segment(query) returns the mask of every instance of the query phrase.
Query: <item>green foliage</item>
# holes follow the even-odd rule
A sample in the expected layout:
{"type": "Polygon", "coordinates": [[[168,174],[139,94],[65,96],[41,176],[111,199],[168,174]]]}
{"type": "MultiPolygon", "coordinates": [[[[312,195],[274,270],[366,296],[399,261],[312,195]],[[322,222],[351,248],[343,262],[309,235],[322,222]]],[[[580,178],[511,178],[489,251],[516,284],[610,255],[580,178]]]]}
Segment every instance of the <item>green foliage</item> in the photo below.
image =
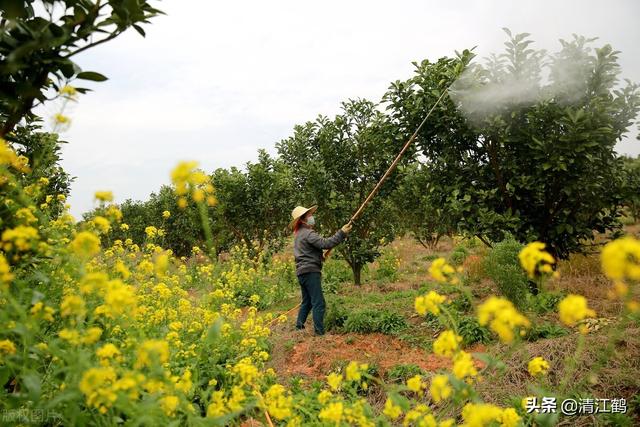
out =
{"type": "Polygon", "coordinates": [[[337,259],[331,256],[323,265],[322,278],[322,286],[324,291],[328,293],[336,294],[344,283],[348,282],[352,277],[352,272],[346,261],[337,259]]]}
{"type": "Polygon", "coordinates": [[[554,338],[564,336],[570,333],[570,331],[555,323],[543,323],[534,325],[529,329],[528,329],[524,338],[528,341],[536,341],[540,339],[550,338],[554,338]]]}
{"type": "MultiPolygon", "coordinates": [[[[364,100],[351,100],[342,104],[342,113],[331,119],[321,116],[316,121],[296,126],[293,136],[277,144],[279,154],[284,162],[297,172],[293,176],[296,190],[300,197],[296,204],[308,205],[317,204],[319,208],[316,214],[318,229],[325,234],[332,234],[345,223],[361,204],[391,163],[402,141],[397,140],[387,116],[380,112],[374,103],[364,100]]],[[[395,186],[397,173],[393,173],[356,222],[346,242],[336,249],[352,267],[355,284],[360,285],[362,267],[379,256],[382,243],[392,241],[395,234],[394,208],[389,197],[395,186]]]]}
{"type": "Polygon", "coordinates": [[[589,47],[590,40],[576,36],[572,41],[562,41],[562,49],[552,56],[531,48],[526,34],[509,37],[506,53],[494,57],[485,65],[468,66],[473,55],[467,50],[454,59],[443,58],[434,63],[425,60],[416,66],[415,76],[407,81],[394,83],[385,97],[393,120],[409,135],[418,125],[441,92],[467,67],[466,78],[456,84],[457,94],[477,94],[489,106],[463,115],[460,104],[448,97],[436,108],[428,125],[423,128],[416,140],[429,169],[431,183],[425,205],[441,208],[463,233],[479,235],[491,241],[501,241],[509,232],[521,241],[545,241],[555,257],[566,258],[570,252],[580,250],[582,243],[593,240],[594,233],[615,229],[623,194],[622,162],[616,157],[614,148],[634,120],[640,107],[640,96],[637,85],[630,82],[620,87],[617,80],[619,69],[616,52],[608,45],[594,50],[589,47]],[[493,104],[491,98],[482,96],[483,90],[490,91],[506,82],[514,82],[528,90],[523,99],[499,94],[493,104]],[[549,84],[542,84],[542,74],[548,71],[551,77],[549,84]]]}
{"type": "Polygon", "coordinates": [[[389,249],[384,251],[378,259],[378,266],[375,272],[375,279],[381,282],[391,283],[397,281],[399,277],[398,269],[400,261],[396,251],[389,249]]]}
{"type": "Polygon", "coordinates": [[[552,293],[542,292],[537,295],[531,295],[529,298],[529,308],[539,314],[542,314],[550,312],[556,312],[558,303],[563,299],[564,295],[557,293],[552,293]]]}
{"type": "Polygon", "coordinates": [[[603,426],[620,427],[631,427],[637,424],[637,418],[635,421],[630,415],[620,413],[610,414],[605,413],[598,416],[599,421],[601,422],[603,426]]]}
{"type": "MultiPolygon", "coordinates": [[[[104,2],[88,0],[79,1],[65,0],[54,0],[39,2],[34,6],[32,0],[3,1],[2,18],[0,22],[0,63],[0,137],[7,136],[24,117],[30,122],[37,117],[32,112],[36,102],[43,103],[47,100],[51,89],[57,91],[73,78],[95,81],[103,81],[107,78],[96,72],[83,71],[71,59],[74,55],[115,38],[131,27],[144,36],[141,24],[149,23],[149,19],[161,13],[146,1],[114,1],[104,2]]],[[[88,89],[76,88],[78,92],[84,93],[88,89]]]]}
{"type": "Polygon", "coordinates": [[[398,225],[401,230],[410,232],[419,243],[427,249],[434,250],[442,237],[452,235],[455,230],[455,224],[451,222],[451,217],[441,206],[430,203],[429,196],[432,187],[431,172],[427,166],[418,164],[410,164],[402,169],[402,178],[399,183],[397,191],[393,195],[393,199],[398,212],[398,225]]]}
{"type": "MultiPolygon", "coordinates": [[[[52,218],[56,218],[63,212],[65,201],[70,192],[70,188],[73,178],[61,167],[61,145],[66,141],[60,141],[57,134],[39,131],[40,125],[19,126],[9,139],[11,147],[15,149],[17,155],[23,156],[27,159],[30,171],[19,175],[18,184],[24,188],[34,184],[39,184],[40,189],[39,194],[32,194],[32,201],[35,207],[47,203],[46,211],[52,218]],[[46,179],[45,186],[38,181],[46,179]]],[[[0,217],[6,226],[11,221],[7,214],[0,213],[0,217]]],[[[7,210],[4,204],[0,208],[0,212],[7,210]]]]}
{"type": "MultiPolygon", "coordinates": [[[[197,206],[189,205],[183,209],[179,208],[177,203],[178,197],[172,187],[166,185],[161,187],[158,193],[152,193],[147,201],[137,201],[127,200],[119,205],[122,215],[122,223],[127,224],[128,229],[123,229],[118,226],[114,226],[106,244],[117,239],[124,241],[129,238],[136,244],[141,245],[148,240],[145,230],[149,225],[164,230],[164,236],[157,238],[155,242],[172,251],[178,256],[190,256],[194,247],[204,248],[205,244],[205,236],[197,206]],[[163,211],[170,211],[170,218],[163,218],[163,211]]],[[[210,215],[208,219],[213,230],[215,245],[218,252],[230,249],[231,245],[231,237],[227,229],[223,228],[221,221],[216,220],[214,208],[209,208],[210,215]]],[[[83,215],[84,219],[87,220],[97,215],[104,215],[104,208],[98,208],[83,215]]]]}
{"type": "Polygon", "coordinates": [[[399,364],[395,365],[388,370],[386,374],[386,378],[391,382],[400,383],[405,383],[408,379],[417,375],[424,375],[424,371],[418,366],[414,364],[399,364]]]}
{"type": "Polygon", "coordinates": [[[633,219],[633,222],[637,222],[640,218],[640,156],[635,158],[627,157],[622,158],[623,162],[625,181],[625,191],[623,199],[624,204],[633,219]]]}
{"type": "Polygon", "coordinates": [[[469,254],[469,250],[463,245],[459,245],[454,248],[449,257],[450,264],[454,266],[458,266],[462,265],[462,264],[469,254]]]}
{"type": "Polygon", "coordinates": [[[450,304],[450,307],[458,312],[462,313],[466,313],[470,311],[473,307],[473,303],[468,295],[464,293],[462,293],[452,300],[450,304]]]}
{"type": "Polygon", "coordinates": [[[463,316],[458,323],[458,333],[463,339],[463,345],[466,346],[478,343],[487,344],[491,339],[491,332],[486,328],[480,325],[475,317],[469,316],[463,316]]]}
{"type": "Polygon", "coordinates": [[[217,217],[232,234],[234,243],[247,245],[254,257],[268,248],[272,253],[282,248],[284,238],[288,233],[287,226],[290,220],[290,212],[294,203],[293,182],[290,169],[281,161],[271,157],[261,149],[258,156],[258,163],[246,163],[246,172],[233,167],[229,170],[219,169],[214,172],[212,179],[218,201],[216,208],[217,217]]]}
{"type": "Polygon", "coordinates": [[[349,312],[346,307],[342,302],[334,300],[330,300],[328,304],[327,303],[327,308],[324,321],[326,330],[328,331],[333,330],[338,330],[343,327],[345,322],[349,316],[349,312]]]}
{"type": "Polygon", "coordinates": [[[511,238],[507,239],[494,245],[484,260],[484,269],[489,278],[491,278],[498,287],[501,293],[518,307],[522,308],[526,307],[527,301],[529,294],[529,281],[519,263],[518,256],[519,252],[525,246],[511,238]]]}
{"type": "Polygon", "coordinates": [[[378,332],[386,334],[396,334],[408,327],[406,320],[403,316],[397,313],[384,310],[364,310],[350,313],[344,322],[344,328],[345,332],[363,333],[371,333],[378,332]]]}

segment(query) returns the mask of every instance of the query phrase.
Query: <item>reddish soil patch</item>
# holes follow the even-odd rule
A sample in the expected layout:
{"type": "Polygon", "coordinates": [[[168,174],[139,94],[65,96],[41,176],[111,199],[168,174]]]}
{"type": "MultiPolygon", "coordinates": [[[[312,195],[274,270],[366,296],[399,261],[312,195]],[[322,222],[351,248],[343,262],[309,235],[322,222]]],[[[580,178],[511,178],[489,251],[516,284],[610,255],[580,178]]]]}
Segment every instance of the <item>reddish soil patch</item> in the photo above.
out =
{"type": "MultiPolygon", "coordinates": [[[[353,334],[327,335],[323,337],[308,337],[294,346],[281,373],[285,375],[302,375],[313,378],[322,378],[337,366],[346,361],[354,361],[378,365],[381,376],[392,367],[401,364],[414,364],[426,371],[434,371],[445,368],[450,368],[451,364],[450,360],[407,345],[396,338],[381,334],[369,334],[365,335],[353,334]]],[[[484,351],[483,347],[475,347],[472,351],[484,351]]],[[[481,368],[481,362],[477,361],[477,366],[481,368]]]]}

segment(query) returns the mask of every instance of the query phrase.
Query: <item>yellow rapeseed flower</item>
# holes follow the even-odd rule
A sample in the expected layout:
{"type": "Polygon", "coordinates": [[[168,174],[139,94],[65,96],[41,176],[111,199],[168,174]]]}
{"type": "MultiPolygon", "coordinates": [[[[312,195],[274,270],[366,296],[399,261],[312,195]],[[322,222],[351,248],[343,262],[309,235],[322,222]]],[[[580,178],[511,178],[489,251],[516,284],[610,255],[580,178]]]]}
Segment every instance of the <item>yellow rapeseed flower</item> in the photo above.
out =
{"type": "Polygon", "coordinates": [[[437,316],[440,312],[440,308],[439,305],[443,303],[446,299],[446,297],[441,295],[434,291],[430,291],[427,295],[421,296],[416,297],[414,305],[415,305],[415,309],[418,314],[424,315],[429,312],[437,316]]]}
{"type": "Polygon", "coordinates": [[[250,358],[246,357],[238,362],[232,369],[232,372],[239,376],[242,384],[252,384],[258,376],[259,372],[256,366],[252,362],[250,358]]]}
{"type": "Polygon", "coordinates": [[[21,252],[25,252],[31,249],[34,244],[39,240],[39,236],[38,232],[35,228],[30,226],[19,225],[12,229],[5,229],[2,233],[3,250],[8,251],[15,249],[21,252]]]}
{"type": "Polygon", "coordinates": [[[60,305],[60,313],[62,317],[73,316],[84,316],[86,312],[85,305],[85,301],[80,296],[71,294],[64,297],[60,305]]]}
{"type": "Polygon", "coordinates": [[[477,371],[473,363],[473,360],[470,354],[463,351],[459,351],[453,358],[453,366],[452,371],[457,379],[463,379],[467,377],[473,377],[477,375],[477,371]]]}
{"type": "Polygon", "coordinates": [[[164,212],[163,210],[162,216],[164,219],[168,219],[171,215],[170,211],[166,210],[164,212]]]}
{"type": "Polygon", "coordinates": [[[535,241],[530,243],[523,248],[518,255],[521,265],[531,279],[540,273],[552,273],[551,265],[555,263],[553,256],[544,250],[545,246],[544,243],[535,241]]]}
{"type": "Polygon", "coordinates": [[[17,219],[26,225],[34,224],[34,223],[38,222],[37,218],[33,215],[33,213],[32,209],[26,208],[21,208],[16,211],[15,215],[16,219],[17,219]]]}
{"type": "Polygon", "coordinates": [[[342,402],[335,402],[331,403],[322,409],[318,415],[319,419],[325,421],[330,422],[333,424],[339,424],[342,420],[344,409],[342,402]]]}
{"type": "Polygon", "coordinates": [[[443,356],[450,357],[459,349],[459,345],[462,341],[462,337],[458,336],[455,332],[450,330],[445,330],[447,331],[443,331],[433,343],[433,349],[435,354],[443,356]]]}
{"type": "Polygon", "coordinates": [[[120,355],[121,353],[115,345],[111,343],[107,343],[101,347],[96,350],[96,354],[99,358],[104,359],[109,359],[114,358],[120,355]]]}
{"type": "Polygon", "coordinates": [[[179,398],[174,395],[169,395],[164,397],[159,400],[160,407],[167,416],[171,417],[175,416],[176,411],[179,405],[179,398]]]}
{"type": "Polygon", "coordinates": [[[502,342],[507,343],[511,343],[514,339],[515,335],[514,330],[517,328],[528,328],[530,324],[529,320],[517,311],[511,302],[503,298],[492,296],[478,307],[478,322],[483,326],[489,324],[490,329],[494,331],[499,337],[502,342]]]}
{"type": "Polygon", "coordinates": [[[112,192],[110,191],[96,191],[94,195],[94,198],[99,201],[106,202],[112,202],[114,197],[112,192]]]}
{"type": "Polygon", "coordinates": [[[415,375],[407,380],[407,387],[412,391],[421,395],[423,391],[423,390],[427,386],[423,383],[420,375],[415,375]]]}
{"type": "Polygon", "coordinates": [[[602,251],[601,256],[602,269],[606,276],[613,280],[623,280],[627,279],[634,280],[640,280],[640,240],[629,236],[617,239],[605,245],[602,251]]]}
{"type": "Polygon", "coordinates": [[[441,257],[434,260],[430,266],[428,270],[431,276],[437,281],[443,283],[457,284],[459,281],[455,274],[456,270],[450,265],[446,262],[445,258],[441,257]]]}
{"type": "Polygon", "coordinates": [[[88,406],[97,408],[104,415],[117,399],[117,393],[113,386],[117,379],[117,375],[115,371],[112,367],[101,367],[99,368],[91,368],[84,372],[81,380],[79,386],[80,391],[86,396],[86,401],[88,406]]]}
{"type": "Polygon", "coordinates": [[[108,219],[102,216],[95,216],[97,217],[93,218],[92,222],[97,230],[98,230],[99,234],[106,234],[110,231],[111,227],[110,223],[108,219]]]}
{"type": "Polygon", "coordinates": [[[93,233],[86,231],[81,232],[77,233],[73,240],[69,245],[70,249],[78,256],[83,258],[87,258],[95,255],[100,252],[100,238],[93,233]]]}
{"type": "Polygon", "coordinates": [[[368,364],[360,364],[354,361],[351,361],[346,368],[346,381],[360,381],[362,372],[363,374],[368,368],[368,364]]]}
{"type": "Polygon", "coordinates": [[[384,408],[383,413],[385,415],[392,419],[395,419],[402,415],[402,411],[401,407],[397,405],[389,398],[387,398],[384,408]]]}
{"type": "Polygon", "coordinates": [[[210,403],[207,408],[207,417],[212,417],[214,418],[223,416],[227,411],[224,396],[224,391],[214,391],[211,396],[210,403]]]}
{"type": "Polygon", "coordinates": [[[154,226],[147,226],[145,229],[145,234],[146,234],[148,238],[152,238],[156,237],[158,231],[156,227],[154,226]]]}
{"type": "Polygon", "coordinates": [[[103,331],[101,328],[97,327],[92,327],[90,328],[89,328],[81,339],[81,342],[85,344],[93,344],[99,340],[101,336],[103,331]]]}
{"type": "Polygon", "coordinates": [[[5,258],[4,254],[0,253],[0,285],[8,283],[12,281],[14,277],[13,273],[11,271],[9,264],[5,258]]]}
{"type": "Polygon", "coordinates": [[[78,345],[80,342],[80,335],[78,331],[74,329],[72,329],[64,328],[58,332],[58,336],[62,339],[69,342],[70,344],[74,345],[78,345]]]}
{"type": "Polygon", "coordinates": [[[0,340],[0,355],[6,355],[15,354],[16,352],[16,347],[14,343],[10,340],[6,339],[2,340],[0,340]]]}
{"type": "Polygon", "coordinates": [[[549,363],[541,357],[534,357],[528,364],[528,370],[531,376],[535,376],[539,375],[544,375],[548,372],[549,368],[549,363]]]}
{"type": "Polygon", "coordinates": [[[0,165],[4,165],[13,167],[16,170],[23,173],[27,173],[31,171],[28,165],[28,159],[23,156],[18,156],[11,146],[7,143],[4,139],[0,138],[0,165]]]}
{"type": "Polygon", "coordinates": [[[317,398],[320,404],[325,405],[333,395],[329,390],[323,390],[318,394],[317,398]]]}
{"type": "Polygon", "coordinates": [[[269,388],[265,395],[265,402],[269,413],[278,420],[282,420],[291,416],[292,414],[292,409],[293,399],[291,396],[287,396],[285,388],[279,384],[275,384],[269,388]]]}
{"type": "Polygon", "coordinates": [[[166,341],[158,340],[147,340],[141,344],[137,352],[137,358],[134,366],[137,370],[145,366],[150,367],[157,363],[164,363],[168,361],[169,357],[169,346],[166,341]]]}
{"type": "Polygon", "coordinates": [[[327,377],[327,382],[329,386],[330,386],[332,390],[337,391],[340,389],[342,381],[343,381],[343,377],[341,374],[335,373],[330,373],[327,377]]]}
{"type": "Polygon", "coordinates": [[[502,409],[494,405],[479,403],[467,403],[462,410],[462,417],[465,423],[461,426],[468,427],[483,427],[499,421],[502,415],[502,409]]]}
{"type": "Polygon", "coordinates": [[[570,294],[561,301],[558,305],[559,316],[561,321],[566,325],[573,326],[579,321],[589,317],[595,317],[595,311],[587,307],[587,301],[583,296],[572,294],[570,294]]]}
{"type": "Polygon", "coordinates": [[[432,398],[434,402],[438,403],[443,400],[445,400],[451,396],[453,390],[449,384],[449,378],[445,375],[440,374],[433,377],[429,390],[432,398]]]}

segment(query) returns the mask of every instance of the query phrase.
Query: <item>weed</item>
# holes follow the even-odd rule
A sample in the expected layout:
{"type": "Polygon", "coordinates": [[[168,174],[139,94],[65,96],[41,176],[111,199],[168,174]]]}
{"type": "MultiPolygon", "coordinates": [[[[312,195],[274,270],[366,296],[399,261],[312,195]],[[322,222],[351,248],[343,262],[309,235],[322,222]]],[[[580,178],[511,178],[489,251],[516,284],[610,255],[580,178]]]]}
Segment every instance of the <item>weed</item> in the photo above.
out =
{"type": "Polygon", "coordinates": [[[469,250],[463,245],[457,245],[453,250],[449,257],[449,261],[453,266],[457,266],[461,265],[469,254],[469,250]]]}
{"type": "Polygon", "coordinates": [[[561,337],[562,336],[569,334],[568,330],[556,324],[550,323],[544,323],[539,325],[535,325],[530,329],[529,329],[524,337],[528,341],[536,341],[540,339],[561,337]]]}
{"type": "Polygon", "coordinates": [[[458,325],[458,330],[459,334],[463,339],[463,344],[466,346],[478,343],[487,344],[491,339],[491,334],[489,330],[479,324],[475,317],[465,316],[460,319],[458,325]]]}
{"type": "Polygon", "coordinates": [[[350,314],[344,323],[344,329],[346,332],[363,333],[369,333],[380,332],[386,334],[397,334],[409,326],[404,317],[397,313],[387,311],[371,310],[365,310],[350,314]]]}
{"type": "Polygon", "coordinates": [[[512,238],[508,238],[501,242],[497,243],[485,258],[484,267],[487,274],[499,288],[502,294],[520,308],[526,307],[526,302],[530,293],[529,282],[528,278],[519,265],[518,255],[523,246],[512,238]]]}
{"type": "Polygon", "coordinates": [[[529,301],[529,308],[539,314],[556,311],[558,303],[565,296],[558,293],[548,293],[544,292],[534,296],[530,296],[529,301]]]}
{"type": "Polygon", "coordinates": [[[324,321],[326,330],[336,330],[342,328],[348,316],[348,312],[344,304],[340,301],[334,301],[329,302],[326,313],[324,321]]]}
{"type": "Polygon", "coordinates": [[[418,366],[414,364],[399,364],[394,366],[387,371],[386,376],[387,380],[398,383],[404,383],[408,379],[416,375],[424,375],[424,371],[418,366]]]}

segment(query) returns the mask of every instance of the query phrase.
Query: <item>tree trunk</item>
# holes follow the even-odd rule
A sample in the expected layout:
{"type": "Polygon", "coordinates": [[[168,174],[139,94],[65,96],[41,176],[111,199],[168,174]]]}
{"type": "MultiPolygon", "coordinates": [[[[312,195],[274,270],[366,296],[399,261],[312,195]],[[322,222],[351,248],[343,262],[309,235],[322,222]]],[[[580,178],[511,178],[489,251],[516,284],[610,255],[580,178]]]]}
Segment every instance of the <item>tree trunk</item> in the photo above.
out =
{"type": "Polygon", "coordinates": [[[361,285],[361,274],[363,266],[362,264],[357,263],[353,263],[351,266],[353,274],[354,279],[354,283],[357,287],[361,285]]]}

